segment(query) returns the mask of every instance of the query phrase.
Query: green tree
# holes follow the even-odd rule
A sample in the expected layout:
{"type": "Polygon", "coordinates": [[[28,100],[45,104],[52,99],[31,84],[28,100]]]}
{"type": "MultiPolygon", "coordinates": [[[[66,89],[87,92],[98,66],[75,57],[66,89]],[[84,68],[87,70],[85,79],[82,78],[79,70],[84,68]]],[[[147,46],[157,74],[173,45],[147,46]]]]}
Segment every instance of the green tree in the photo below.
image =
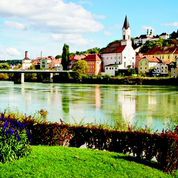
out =
{"type": "Polygon", "coordinates": [[[140,50],[140,52],[145,53],[149,51],[151,49],[155,47],[156,47],[156,45],[155,41],[146,41],[146,42],[142,47],[140,50]]]}
{"type": "Polygon", "coordinates": [[[0,69],[10,69],[10,68],[9,64],[5,63],[0,63],[0,69]]]}
{"type": "Polygon", "coordinates": [[[91,54],[99,54],[100,52],[100,48],[96,47],[95,48],[89,49],[86,51],[86,53],[91,54]]]}
{"type": "Polygon", "coordinates": [[[61,57],[61,55],[57,55],[56,54],[55,59],[60,59],[61,57]]]}
{"type": "MultiPolygon", "coordinates": [[[[8,63],[0,63],[0,70],[7,69],[5,70],[10,69],[10,67],[8,63]]],[[[9,74],[4,73],[0,73],[0,80],[8,80],[9,78],[9,74]]]]}
{"type": "Polygon", "coordinates": [[[63,70],[67,70],[69,62],[69,46],[66,44],[65,43],[63,47],[62,58],[62,63],[61,61],[63,68],[63,70]]]}
{"type": "Polygon", "coordinates": [[[78,61],[73,65],[72,70],[79,73],[80,74],[86,74],[87,73],[89,68],[88,63],[84,60],[80,60],[78,61]]]}

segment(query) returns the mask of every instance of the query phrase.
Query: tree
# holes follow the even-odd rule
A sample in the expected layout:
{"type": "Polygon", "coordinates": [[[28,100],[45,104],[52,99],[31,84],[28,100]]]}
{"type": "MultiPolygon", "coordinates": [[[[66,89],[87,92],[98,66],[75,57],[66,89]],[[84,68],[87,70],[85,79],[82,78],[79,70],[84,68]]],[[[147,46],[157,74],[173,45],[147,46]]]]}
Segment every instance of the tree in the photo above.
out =
{"type": "Polygon", "coordinates": [[[61,57],[61,55],[57,55],[56,54],[55,59],[60,59],[61,57]]]}
{"type": "Polygon", "coordinates": [[[61,61],[63,68],[63,70],[67,70],[69,62],[69,46],[66,44],[64,44],[63,48],[62,59],[62,63],[61,61]]]}
{"type": "Polygon", "coordinates": [[[89,49],[86,51],[86,53],[91,54],[99,54],[100,52],[100,48],[96,47],[95,48],[89,49]]]}
{"type": "Polygon", "coordinates": [[[78,61],[73,65],[72,70],[79,73],[80,74],[86,74],[87,73],[89,68],[88,63],[84,60],[80,60],[78,61]]]}
{"type": "Polygon", "coordinates": [[[10,69],[10,67],[8,63],[0,63],[0,69],[10,69]]]}

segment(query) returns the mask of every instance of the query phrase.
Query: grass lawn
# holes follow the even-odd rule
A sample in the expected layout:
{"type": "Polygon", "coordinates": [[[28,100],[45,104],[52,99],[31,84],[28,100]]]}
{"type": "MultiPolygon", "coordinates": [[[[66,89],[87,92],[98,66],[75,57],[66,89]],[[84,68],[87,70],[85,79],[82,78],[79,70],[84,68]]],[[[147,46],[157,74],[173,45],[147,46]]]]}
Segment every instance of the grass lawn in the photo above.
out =
{"type": "Polygon", "coordinates": [[[40,178],[46,177],[53,178],[111,178],[168,178],[172,176],[166,174],[161,171],[152,168],[135,162],[129,161],[124,159],[125,156],[121,154],[107,152],[105,151],[101,151],[85,149],[70,148],[62,147],[36,146],[32,146],[32,152],[29,156],[13,162],[6,163],[4,164],[0,163],[0,177],[5,178],[21,178],[25,178],[29,177],[40,178]]]}

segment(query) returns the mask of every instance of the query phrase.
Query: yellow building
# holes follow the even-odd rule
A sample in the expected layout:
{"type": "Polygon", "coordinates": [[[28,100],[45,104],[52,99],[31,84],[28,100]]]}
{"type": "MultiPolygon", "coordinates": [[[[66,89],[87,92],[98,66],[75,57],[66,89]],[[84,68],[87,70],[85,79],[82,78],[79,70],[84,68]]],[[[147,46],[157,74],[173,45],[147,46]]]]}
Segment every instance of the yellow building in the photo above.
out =
{"type": "Polygon", "coordinates": [[[140,54],[136,56],[136,68],[138,69],[138,73],[141,74],[145,74],[149,72],[151,70],[149,69],[154,69],[157,65],[157,64],[161,62],[161,60],[159,58],[151,56],[147,56],[147,57],[140,54]]]}
{"type": "Polygon", "coordinates": [[[152,49],[151,50],[144,54],[144,56],[149,57],[154,57],[158,58],[164,63],[168,64],[172,62],[175,62],[178,57],[178,47],[156,47],[152,49]]]}

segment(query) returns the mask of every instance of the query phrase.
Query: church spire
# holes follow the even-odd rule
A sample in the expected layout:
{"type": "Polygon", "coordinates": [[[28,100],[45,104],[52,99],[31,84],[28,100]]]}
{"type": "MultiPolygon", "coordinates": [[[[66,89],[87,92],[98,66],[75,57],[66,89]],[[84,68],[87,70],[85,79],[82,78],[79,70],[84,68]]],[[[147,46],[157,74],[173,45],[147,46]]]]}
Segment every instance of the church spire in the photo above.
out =
{"type": "Polygon", "coordinates": [[[124,29],[128,29],[130,26],[129,22],[127,18],[127,16],[125,16],[125,20],[123,26],[124,29]]]}
{"type": "Polygon", "coordinates": [[[129,24],[127,16],[125,16],[125,18],[122,30],[123,39],[121,44],[124,45],[131,45],[131,31],[130,24],[129,24]]]}

